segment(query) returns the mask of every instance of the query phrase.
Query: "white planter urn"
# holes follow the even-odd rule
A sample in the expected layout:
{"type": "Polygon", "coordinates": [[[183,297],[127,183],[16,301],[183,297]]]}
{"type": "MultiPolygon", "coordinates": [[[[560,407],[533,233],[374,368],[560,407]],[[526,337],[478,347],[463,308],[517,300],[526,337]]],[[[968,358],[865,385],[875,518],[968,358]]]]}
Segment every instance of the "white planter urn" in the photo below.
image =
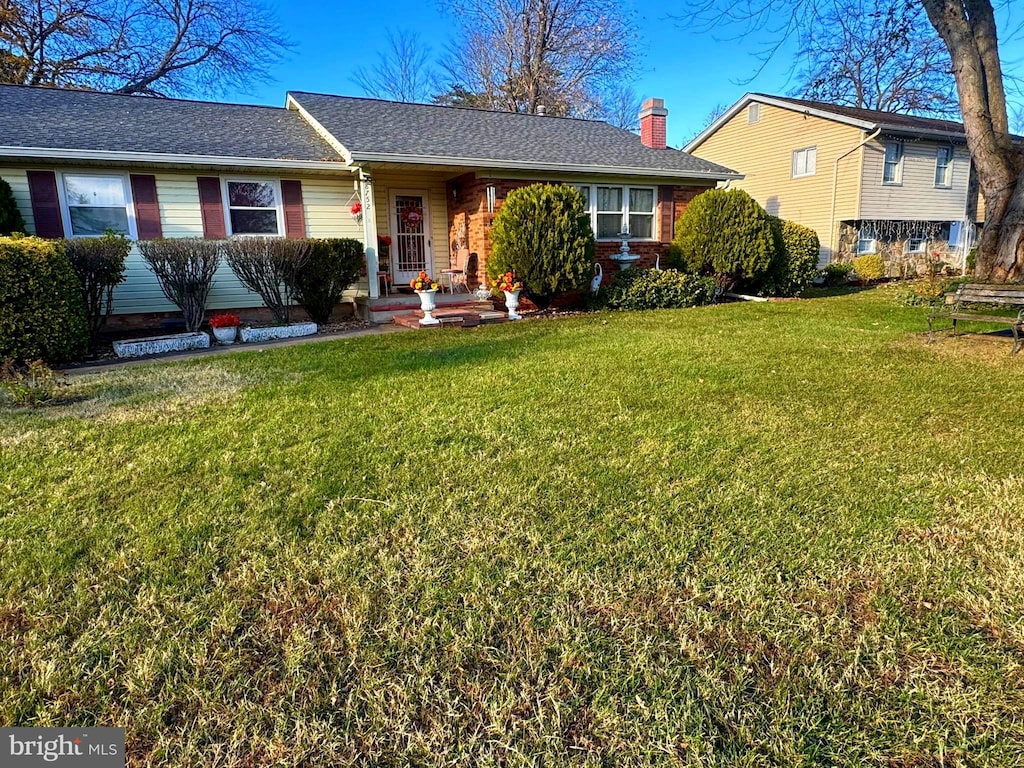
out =
{"type": "Polygon", "coordinates": [[[419,297],[424,317],[420,319],[419,324],[427,326],[440,324],[440,321],[432,316],[432,313],[436,308],[435,294],[437,293],[437,288],[424,291],[415,291],[419,297]]]}
{"type": "Polygon", "coordinates": [[[505,302],[508,313],[508,320],[515,320],[522,319],[522,316],[518,313],[520,290],[514,291],[503,291],[505,298],[505,302]]]}
{"type": "Polygon", "coordinates": [[[238,326],[229,326],[225,327],[215,327],[211,329],[218,344],[225,345],[230,345],[235,342],[238,329],[238,326]]]}

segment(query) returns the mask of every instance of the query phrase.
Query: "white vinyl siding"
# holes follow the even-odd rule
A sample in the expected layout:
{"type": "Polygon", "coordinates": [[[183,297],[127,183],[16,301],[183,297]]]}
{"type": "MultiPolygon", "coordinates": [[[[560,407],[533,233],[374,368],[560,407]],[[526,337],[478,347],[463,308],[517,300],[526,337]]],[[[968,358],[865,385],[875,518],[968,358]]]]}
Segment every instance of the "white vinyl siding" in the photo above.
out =
{"type": "Polygon", "coordinates": [[[18,168],[6,168],[0,167],[0,177],[10,185],[16,202],[26,225],[27,233],[31,234],[35,232],[33,215],[26,171],[18,168]]]}
{"type": "Polygon", "coordinates": [[[792,155],[792,178],[798,178],[812,176],[816,174],[816,156],[817,152],[816,147],[808,147],[795,150],[792,155]]]}
{"type": "Polygon", "coordinates": [[[950,148],[948,143],[918,141],[903,143],[902,185],[882,184],[884,163],[884,141],[875,141],[865,146],[863,157],[860,210],[855,218],[863,220],[903,220],[956,221],[964,218],[967,204],[970,166],[970,160],[966,145],[954,145],[949,173],[950,187],[935,187],[937,149],[941,147],[950,148]]]}

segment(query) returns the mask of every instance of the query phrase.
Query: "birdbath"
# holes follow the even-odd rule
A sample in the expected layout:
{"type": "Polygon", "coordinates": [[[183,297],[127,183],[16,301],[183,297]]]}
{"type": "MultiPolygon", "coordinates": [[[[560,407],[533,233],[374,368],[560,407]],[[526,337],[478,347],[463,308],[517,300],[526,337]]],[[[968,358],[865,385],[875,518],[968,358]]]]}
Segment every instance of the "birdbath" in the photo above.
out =
{"type": "Polygon", "coordinates": [[[616,236],[621,240],[620,250],[611,256],[612,260],[616,262],[623,271],[628,269],[634,265],[640,258],[639,254],[631,253],[629,244],[630,233],[625,230],[616,236]]]}

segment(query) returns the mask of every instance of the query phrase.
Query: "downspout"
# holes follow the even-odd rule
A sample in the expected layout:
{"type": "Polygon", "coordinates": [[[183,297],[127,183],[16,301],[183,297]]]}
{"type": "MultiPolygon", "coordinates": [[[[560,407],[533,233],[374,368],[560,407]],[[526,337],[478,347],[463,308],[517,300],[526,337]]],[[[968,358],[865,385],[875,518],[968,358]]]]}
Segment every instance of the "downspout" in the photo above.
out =
{"type": "Polygon", "coordinates": [[[837,246],[836,240],[837,236],[837,231],[835,226],[835,222],[837,198],[837,189],[839,166],[840,161],[847,157],[880,135],[882,128],[876,128],[874,132],[865,138],[855,146],[835,159],[834,164],[834,168],[832,188],[830,218],[830,260],[834,256],[837,246]]]}

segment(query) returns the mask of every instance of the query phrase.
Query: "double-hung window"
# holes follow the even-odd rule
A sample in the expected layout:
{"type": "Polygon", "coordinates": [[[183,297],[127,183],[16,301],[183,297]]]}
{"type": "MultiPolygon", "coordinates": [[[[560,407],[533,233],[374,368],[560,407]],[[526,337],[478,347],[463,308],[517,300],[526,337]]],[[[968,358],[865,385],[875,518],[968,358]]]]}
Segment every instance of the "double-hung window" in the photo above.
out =
{"type": "Polygon", "coordinates": [[[915,232],[907,240],[907,247],[906,249],[908,253],[922,253],[926,251],[927,237],[923,232],[915,232]]]}
{"type": "Polygon", "coordinates": [[[816,173],[816,147],[810,147],[799,149],[794,151],[792,157],[792,178],[812,176],[816,173]]]}
{"type": "Polygon", "coordinates": [[[626,230],[633,239],[656,239],[655,217],[656,203],[656,189],[652,187],[638,187],[603,185],[575,184],[582,195],[590,212],[591,222],[596,238],[600,240],[615,240],[626,230]]]}
{"type": "Polygon", "coordinates": [[[883,176],[883,184],[898,185],[902,184],[902,177],[904,150],[903,143],[899,141],[891,141],[886,143],[885,150],[883,176]]]}
{"type": "Polygon", "coordinates": [[[953,151],[952,147],[944,146],[946,147],[938,147],[936,152],[935,183],[935,188],[950,188],[952,185],[952,169],[953,151]]]}
{"type": "Polygon", "coordinates": [[[281,198],[278,183],[272,180],[235,180],[229,179],[224,182],[228,216],[229,235],[260,235],[277,236],[282,234],[281,217],[281,198]]]}
{"type": "Polygon", "coordinates": [[[875,254],[877,249],[876,241],[877,235],[873,227],[869,226],[862,226],[859,232],[857,244],[857,254],[875,254]]]}
{"type": "Polygon", "coordinates": [[[134,238],[130,195],[127,177],[119,174],[63,173],[62,178],[65,207],[65,227],[71,237],[101,237],[108,229],[134,238]]]}

